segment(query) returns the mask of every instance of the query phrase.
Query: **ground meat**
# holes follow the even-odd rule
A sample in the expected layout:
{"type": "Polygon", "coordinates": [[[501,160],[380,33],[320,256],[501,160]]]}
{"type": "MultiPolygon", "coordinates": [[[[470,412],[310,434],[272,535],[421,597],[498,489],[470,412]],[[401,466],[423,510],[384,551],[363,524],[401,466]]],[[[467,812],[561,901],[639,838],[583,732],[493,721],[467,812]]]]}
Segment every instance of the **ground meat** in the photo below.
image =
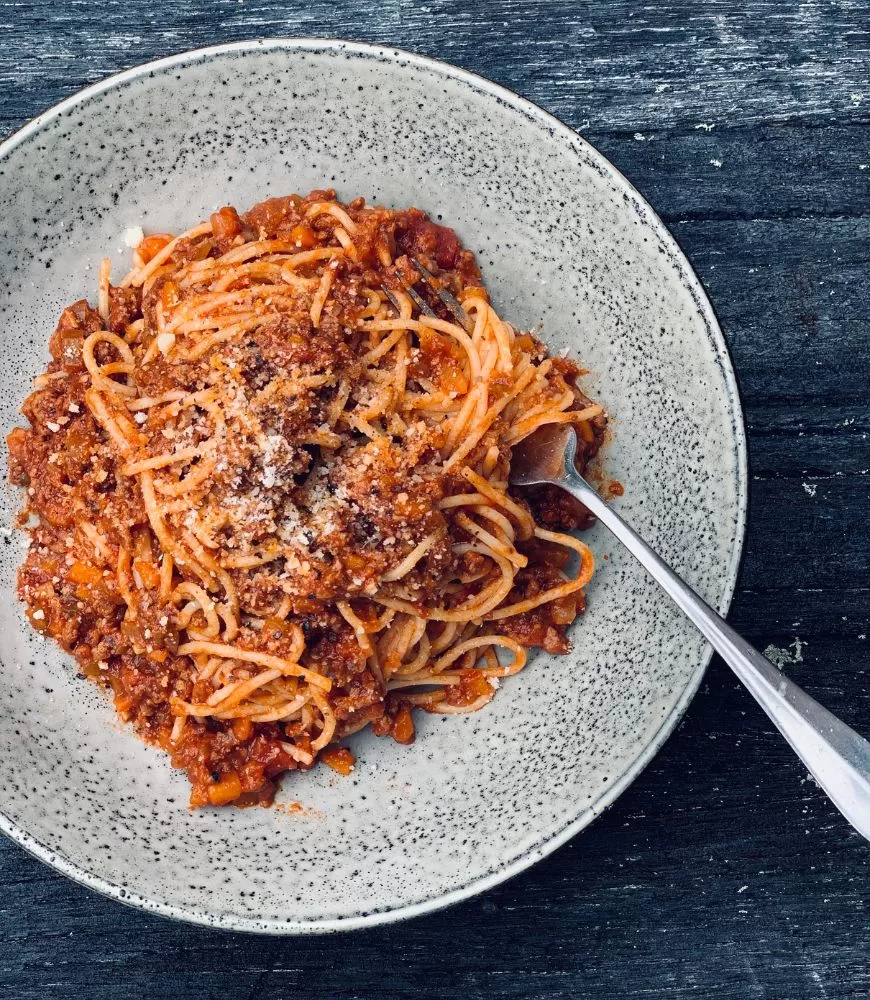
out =
{"type": "Polygon", "coordinates": [[[455,267],[460,249],[458,238],[453,230],[433,223],[425,214],[415,208],[399,214],[396,226],[396,243],[401,251],[410,256],[421,255],[434,260],[438,267],[446,270],[455,267]]]}
{"type": "Polygon", "coordinates": [[[217,253],[223,254],[229,251],[243,231],[243,224],[236,209],[228,206],[221,209],[211,215],[210,220],[212,227],[212,235],[217,253]]]}
{"type": "Polygon", "coordinates": [[[134,321],[141,312],[141,289],[130,287],[121,288],[115,287],[109,287],[109,329],[118,334],[123,334],[127,326],[134,321]]]}
{"type": "Polygon", "coordinates": [[[335,317],[326,316],[315,334],[307,309],[300,309],[298,314],[284,315],[256,329],[252,336],[263,357],[278,372],[283,372],[294,366],[304,366],[313,373],[326,372],[350,359],[343,325],[335,317]]]}
{"type": "MultiPolygon", "coordinates": [[[[564,655],[570,648],[566,635],[567,626],[585,609],[585,600],[582,593],[576,593],[555,601],[540,605],[528,611],[499,620],[499,630],[527,647],[539,647],[550,653],[564,655]]],[[[508,601],[512,603],[533,598],[563,582],[557,567],[550,563],[532,562],[529,567],[519,573],[508,601]]]]}
{"type": "Polygon", "coordinates": [[[261,239],[273,239],[277,237],[280,229],[294,226],[301,223],[303,199],[295,195],[284,197],[270,198],[256,205],[242,217],[243,223],[253,229],[261,239]]]}

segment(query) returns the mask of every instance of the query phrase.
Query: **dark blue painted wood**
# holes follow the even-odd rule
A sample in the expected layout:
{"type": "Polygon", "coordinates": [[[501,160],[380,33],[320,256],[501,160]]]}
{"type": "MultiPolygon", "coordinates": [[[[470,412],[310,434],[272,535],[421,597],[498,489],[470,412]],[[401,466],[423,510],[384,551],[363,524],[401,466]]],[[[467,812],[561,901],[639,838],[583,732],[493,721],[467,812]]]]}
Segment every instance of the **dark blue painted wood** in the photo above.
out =
{"type": "MultiPolygon", "coordinates": [[[[6,134],[43,108],[114,71],[186,48],[255,36],[327,34],[395,44],[455,62],[525,94],[582,131],[634,181],[670,225],[711,293],[731,346],[746,403],[752,471],[749,543],[732,621],[832,709],[869,734],[870,411],[868,407],[870,214],[870,7],[866,2],[679,0],[644,6],[625,0],[426,1],[160,0],[138,5],[112,0],[0,2],[0,134],[6,134]]],[[[683,724],[638,782],[590,830],[525,875],[460,907],[404,925],[335,938],[256,939],[189,928],[125,909],[68,882],[5,841],[0,844],[0,987],[15,998],[290,997],[637,998],[725,997],[740,1000],[869,997],[868,850],[830,807],[754,704],[721,665],[715,664],[683,724]]]]}

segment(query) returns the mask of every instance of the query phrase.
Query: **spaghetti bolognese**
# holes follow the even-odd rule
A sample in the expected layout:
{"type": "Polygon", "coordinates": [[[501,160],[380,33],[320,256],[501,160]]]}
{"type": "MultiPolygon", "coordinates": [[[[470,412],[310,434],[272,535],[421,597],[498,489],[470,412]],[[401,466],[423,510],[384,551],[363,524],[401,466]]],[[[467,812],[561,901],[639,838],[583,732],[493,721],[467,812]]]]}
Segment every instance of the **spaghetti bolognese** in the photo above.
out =
{"type": "Polygon", "coordinates": [[[191,779],[193,806],[270,803],[280,774],[311,767],[318,758],[343,774],[353,767],[353,755],[337,741],[366,726],[406,744],[414,739],[413,709],[450,714],[476,711],[490,702],[500,679],[522,670],[529,647],[567,652],[566,628],[581,611],[594,562],[588,547],[567,531],[586,525],[585,510],[557,489],[507,487],[511,448],[543,425],[566,421],[576,425],[584,464],[598,451],[606,417],[575,385],[581,369],[501,319],[490,303],[473,256],[450,230],[419,212],[340,203],[331,190],[269,200],[242,215],[228,206],[179,236],[152,233],[137,244],[130,273],[113,285],[108,259],[100,267],[96,309],[82,299],[64,311],[50,343],[51,361],[22,408],[30,424],[8,435],[11,480],[27,490],[21,521],[32,537],[18,585],[32,625],[75,656],[84,674],[111,688],[117,711],[143,738],[164,748],[191,779]]]}

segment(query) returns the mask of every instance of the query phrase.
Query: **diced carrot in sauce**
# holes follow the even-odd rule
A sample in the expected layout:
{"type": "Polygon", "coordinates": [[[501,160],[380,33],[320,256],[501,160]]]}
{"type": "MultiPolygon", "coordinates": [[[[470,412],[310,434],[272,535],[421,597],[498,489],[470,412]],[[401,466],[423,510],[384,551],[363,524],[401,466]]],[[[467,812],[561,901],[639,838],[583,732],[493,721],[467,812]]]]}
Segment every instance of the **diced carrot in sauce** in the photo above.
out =
{"type": "Polygon", "coordinates": [[[468,391],[468,380],[462,372],[456,369],[445,367],[440,374],[438,380],[439,389],[448,394],[454,393],[460,396],[468,391]]]}
{"type": "Polygon", "coordinates": [[[242,232],[241,220],[235,208],[231,207],[224,207],[210,216],[213,237],[219,242],[229,242],[242,232]]]}
{"type": "Polygon", "coordinates": [[[154,257],[171,242],[173,237],[167,234],[154,234],[144,238],[138,245],[137,251],[144,263],[148,263],[154,257]]]}
{"type": "Polygon", "coordinates": [[[309,754],[313,753],[310,736],[306,733],[298,734],[294,739],[294,743],[297,748],[309,754]]]}
{"type": "Polygon", "coordinates": [[[289,635],[293,635],[294,631],[293,625],[282,618],[271,616],[264,620],[263,631],[264,635],[275,635],[280,636],[289,635]]]}
{"type": "Polygon", "coordinates": [[[174,307],[180,301],[180,289],[177,283],[171,280],[168,280],[164,282],[160,292],[162,305],[165,311],[174,307]]]}
{"type": "Polygon", "coordinates": [[[355,763],[355,759],[352,753],[347,748],[339,747],[328,747],[320,754],[320,760],[338,773],[344,776],[348,776],[352,771],[355,763]]]}
{"type": "Polygon", "coordinates": [[[253,732],[253,725],[250,719],[243,717],[234,720],[232,726],[234,734],[240,742],[245,742],[250,739],[253,732]]]}
{"type": "Polygon", "coordinates": [[[449,687],[446,693],[446,699],[448,703],[459,706],[469,705],[484,696],[492,697],[493,689],[483,672],[475,669],[461,671],[459,682],[449,687]]]}
{"type": "Polygon", "coordinates": [[[413,743],[415,735],[415,729],[411,711],[407,705],[402,705],[396,714],[393,726],[392,733],[395,740],[401,744],[407,745],[413,743]]]}
{"type": "Polygon", "coordinates": [[[209,794],[207,786],[195,785],[189,799],[189,803],[192,808],[198,808],[209,804],[209,794]]]}
{"type": "Polygon", "coordinates": [[[116,710],[122,718],[126,718],[129,713],[135,704],[135,700],[132,696],[124,694],[120,694],[115,697],[114,702],[116,710]]]}
{"type": "Polygon", "coordinates": [[[140,560],[135,560],[133,564],[134,570],[138,573],[143,585],[147,589],[155,589],[159,586],[160,578],[159,570],[150,561],[140,560]]]}
{"type": "Polygon", "coordinates": [[[74,583],[88,585],[92,585],[101,582],[102,578],[102,572],[96,567],[82,561],[76,561],[70,568],[67,575],[69,580],[74,583]]]}
{"type": "Polygon", "coordinates": [[[289,241],[295,246],[303,250],[313,249],[318,242],[316,233],[307,225],[300,224],[293,227],[290,233],[290,237],[289,241]]]}
{"type": "Polygon", "coordinates": [[[234,771],[228,774],[215,784],[208,787],[208,799],[211,804],[216,806],[225,805],[239,797],[242,792],[242,788],[241,781],[237,773],[234,771]]]}
{"type": "Polygon", "coordinates": [[[47,630],[48,623],[45,612],[38,608],[29,608],[25,611],[31,624],[38,632],[43,633],[47,630]]]}

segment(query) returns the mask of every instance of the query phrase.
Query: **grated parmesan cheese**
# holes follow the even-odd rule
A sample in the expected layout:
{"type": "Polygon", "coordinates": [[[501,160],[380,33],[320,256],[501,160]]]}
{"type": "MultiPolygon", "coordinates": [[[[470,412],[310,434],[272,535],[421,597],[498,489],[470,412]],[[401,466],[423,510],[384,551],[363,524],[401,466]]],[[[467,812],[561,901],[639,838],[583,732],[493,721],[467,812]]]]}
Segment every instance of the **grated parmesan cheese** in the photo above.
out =
{"type": "Polygon", "coordinates": [[[134,250],[145,238],[143,229],[140,225],[127,228],[123,233],[122,238],[124,245],[134,250]]]}

